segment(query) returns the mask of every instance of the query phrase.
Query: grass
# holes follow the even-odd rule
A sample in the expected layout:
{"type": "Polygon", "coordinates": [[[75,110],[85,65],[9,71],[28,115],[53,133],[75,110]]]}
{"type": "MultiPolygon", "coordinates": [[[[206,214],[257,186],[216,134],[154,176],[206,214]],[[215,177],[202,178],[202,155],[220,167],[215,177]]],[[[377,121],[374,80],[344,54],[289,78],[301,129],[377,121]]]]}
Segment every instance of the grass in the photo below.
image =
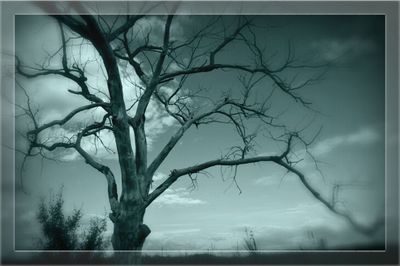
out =
{"type": "MultiPolygon", "coordinates": [[[[297,252],[271,253],[264,253],[254,252],[247,255],[227,254],[218,255],[206,253],[202,254],[170,255],[166,252],[165,255],[143,255],[142,264],[160,265],[164,264],[171,265],[189,265],[212,264],[226,265],[230,264],[317,264],[372,264],[397,263],[398,257],[394,252],[391,256],[387,253],[383,252],[368,252],[368,250],[375,250],[384,248],[384,246],[378,244],[365,246],[343,247],[343,249],[363,250],[367,252],[309,252],[305,251],[297,252]]],[[[10,263],[15,264],[46,264],[50,265],[59,264],[115,264],[114,258],[104,256],[100,253],[40,253],[28,259],[9,261],[6,260],[1,263],[6,264],[10,263]]]]}

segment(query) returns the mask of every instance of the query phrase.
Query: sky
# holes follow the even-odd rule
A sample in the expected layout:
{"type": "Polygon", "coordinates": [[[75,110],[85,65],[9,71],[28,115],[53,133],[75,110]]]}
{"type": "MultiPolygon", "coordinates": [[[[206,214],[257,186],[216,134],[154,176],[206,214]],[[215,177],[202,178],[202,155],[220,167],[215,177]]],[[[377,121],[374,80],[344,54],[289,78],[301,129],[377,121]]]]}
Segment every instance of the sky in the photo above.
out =
{"type": "MultiPolygon", "coordinates": [[[[385,188],[385,24],[384,16],[326,16],[260,16],[252,17],[259,28],[255,31],[258,41],[266,46],[272,62],[277,63],[285,57],[289,42],[301,62],[334,62],[318,82],[302,89],[301,95],[312,103],[313,110],[308,110],[281,93],[274,93],[271,103],[271,113],[281,114],[280,119],[294,129],[306,128],[303,133],[310,139],[321,128],[321,132],[309,149],[320,162],[321,175],[310,158],[306,158],[297,165],[325,198],[330,198],[333,185],[344,184],[339,196],[341,207],[350,211],[357,221],[368,224],[384,216],[385,188]]],[[[207,175],[200,175],[195,188],[188,177],[182,177],[147,209],[144,222],[153,230],[145,242],[144,250],[242,250],[246,227],[253,231],[260,250],[314,249],[318,247],[318,239],[324,239],[327,248],[333,249],[384,242],[384,230],[370,237],[358,233],[341,218],[332,213],[309,193],[295,176],[270,163],[240,166],[236,177],[241,193],[231,182],[229,169],[222,174],[219,168],[210,169],[207,175]]],[[[57,162],[35,158],[29,159],[23,172],[24,187],[27,193],[21,191],[17,175],[15,199],[15,249],[36,249],[35,242],[40,235],[40,228],[35,218],[39,199],[57,191],[62,185],[66,211],[70,212],[74,208],[81,208],[85,214],[82,222],[87,224],[91,217],[103,217],[109,210],[105,177],[88,166],[75,153],[59,152],[54,155],[64,162],[57,162]]],[[[154,177],[154,186],[160,184],[168,175],[171,170],[218,158],[239,140],[233,127],[224,125],[207,125],[189,129],[154,177]]],[[[15,54],[27,65],[43,61],[47,54],[56,51],[60,46],[58,26],[52,19],[41,16],[16,16],[15,54]]],[[[26,89],[35,108],[41,109],[38,115],[43,123],[64,115],[86,101],[66,91],[74,85],[58,76],[33,79],[17,78],[26,89]]],[[[152,102],[146,115],[150,160],[157,152],[177,129],[177,124],[152,102]]],[[[217,97],[228,90],[233,96],[238,93],[238,81],[235,72],[218,72],[191,77],[188,90],[205,87],[209,96],[217,97]]],[[[97,55],[88,44],[70,47],[75,60],[83,61],[94,58],[87,66],[89,84],[101,92],[106,84],[97,55]]],[[[172,36],[178,41],[186,37],[213,16],[179,16],[173,21],[172,36]]],[[[256,155],[269,154],[282,150],[263,132],[257,137],[256,155]]],[[[242,47],[233,45],[225,50],[217,60],[246,62],[249,58],[242,47]]],[[[153,17],[143,21],[141,25],[144,29],[151,28],[151,41],[159,42],[163,17],[153,17]]],[[[99,150],[95,156],[118,173],[118,165],[114,154],[99,150]]],[[[54,141],[63,135],[73,134],[75,123],[50,132],[54,141]]],[[[124,81],[125,100],[130,102],[136,93],[131,83],[124,81]]],[[[78,118],[83,124],[103,115],[100,109],[78,118]]],[[[257,97],[265,97],[271,92],[270,83],[259,85],[257,97]]],[[[23,132],[30,124],[23,118],[16,118],[16,130],[23,132]]],[[[26,104],[26,99],[21,89],[17,88],[15,98],[16,104],[26,104]]],[[[312,76],[317,71],[313,69],[300,69],[299,80],[312,76]]],[[[225,27],[237,24],[238,17],[223,17],[225,27]]],[[[26,143],[16,134],[16,148],[23,149],[26,143]]],[[[21,155],[16,154],[16,173],[20,172],[21,155]]],[[[82,143],[91,153],[96,152],[90,141],[82,143]]],[[[104,134],[104,141],[112,147],[112,136],[104,134]]],[[[295,153],[304,158],[304,149],[299,145],[295,153]]],[[[113,224],[109,221],[106,236],[110,236],[113,224]]],[[[257,122],[251,122],[248,128],[258,128],[257,122]]],[[[48,65],[57,66],[56,57],[48,65]]],[[[130,80],[137,83],[137,77],[130,75],[130,80]]],[[[79,44],[80,40],[70,42],[79,44]]]]}

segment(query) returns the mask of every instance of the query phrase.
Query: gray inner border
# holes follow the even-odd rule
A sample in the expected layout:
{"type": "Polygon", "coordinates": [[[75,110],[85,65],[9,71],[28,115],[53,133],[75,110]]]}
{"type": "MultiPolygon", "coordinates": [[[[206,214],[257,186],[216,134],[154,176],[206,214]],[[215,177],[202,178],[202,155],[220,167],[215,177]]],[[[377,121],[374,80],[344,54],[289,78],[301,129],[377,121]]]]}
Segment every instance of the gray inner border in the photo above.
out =
{"type": "MultiPolygon", "coordinates": [[[[347,2],[341,1],[221,1],[167,1],[163,2],[157,1],[113,2],[107,1],[93,2],[83,2],[84,4],[96,13],[108,14],[135,13],[164,14],[173,12],[179,14],[218,14],[222,15],[239,14],[268,15],[322,15],[344,14],[359,15],[385,15],[386,19],[386,176],[386,213],[393,214],[396,220],[386,220],[386,232],[391,232],[386,237],[386,250],[378,254],[371,251],[345,251],[346,255],[339,263],[348,262],[350,258],[358,263],[398,264],[399,244],[399,195],[399,171],[398,167],[399,161],[399,54],[399,2],[358,1],[347,2]]],[[[2,218],[1,223],[1,257],[9,260],[20,256],[14,249],[14,243],[10,245],[14,237],[14,222],[13,218],[14,206],[14,152],[7,147],[14,145],[14,110],[8,105],[2,104],[1,111],[2,120],[0,133],[2,142],[1,159],[1,180],[2,184],[1,203],[2,218]]],[[[13,54],[14,48],[14,15],[19,14],[47,14],[38,7],[37,2],[7,2],[0,2],[1,18],[1,100],[14,98],[13,54]]],[[[344,253],[344,251],[318,251],[327,254],[325,260],[317,259],[307,263],[329,263],[331,257],[344,253]]],[[[314,251],[302,251],[297,253],[311,253],[314,251]]],[[[298,263],[302,265],[302,261],[292,260],[298,263]]],[[[62,2],[65,7],[69,2],[62,2]]],[[[295,258],[294,254],[287,254],[295,258]]]]}

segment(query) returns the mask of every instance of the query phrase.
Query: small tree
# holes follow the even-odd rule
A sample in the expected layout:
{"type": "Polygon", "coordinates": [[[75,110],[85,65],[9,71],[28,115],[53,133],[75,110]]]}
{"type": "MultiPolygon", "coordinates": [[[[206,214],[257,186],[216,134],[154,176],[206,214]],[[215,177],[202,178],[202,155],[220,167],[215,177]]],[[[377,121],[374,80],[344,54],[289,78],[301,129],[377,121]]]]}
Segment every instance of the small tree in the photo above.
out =
{"type": "Polygon", "coordinates": [[[66,216],[63,209],[64,203],[62,191],[61,189],[59,192],[46,203],[44,199],[40,203],[37,217],[41,225],[43,237],[39,242],[40,247],[47,250],[96,250],[103,249],[105,245],[103,235],[106,229],[106,219],[95,218],[91,218],[89,227],[83,234],[79,235],[78,230],[81,225],[82,212],[81,209],[74,209],[72,214],[70,216],[66,216]]]}

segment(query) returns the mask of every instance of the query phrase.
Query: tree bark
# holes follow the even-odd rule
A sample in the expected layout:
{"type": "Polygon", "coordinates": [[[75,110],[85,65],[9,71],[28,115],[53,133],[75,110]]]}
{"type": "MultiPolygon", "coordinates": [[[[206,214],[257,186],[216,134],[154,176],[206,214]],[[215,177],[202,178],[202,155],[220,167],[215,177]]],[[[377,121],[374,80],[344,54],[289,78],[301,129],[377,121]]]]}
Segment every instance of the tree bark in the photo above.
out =
{"type": "Polygon", "coordinates": [[[115,251],[116,263],[123,264],[136,265],[141,263],[141,251],[146,238],[150,233],[151,231],[147,225],[143,224],[143,220],[145,209],[141,204],[127,200],[122,199],[121,202],[118,218],[114,222],[114,229],[112,237],[112,244],[115,251]]]}

